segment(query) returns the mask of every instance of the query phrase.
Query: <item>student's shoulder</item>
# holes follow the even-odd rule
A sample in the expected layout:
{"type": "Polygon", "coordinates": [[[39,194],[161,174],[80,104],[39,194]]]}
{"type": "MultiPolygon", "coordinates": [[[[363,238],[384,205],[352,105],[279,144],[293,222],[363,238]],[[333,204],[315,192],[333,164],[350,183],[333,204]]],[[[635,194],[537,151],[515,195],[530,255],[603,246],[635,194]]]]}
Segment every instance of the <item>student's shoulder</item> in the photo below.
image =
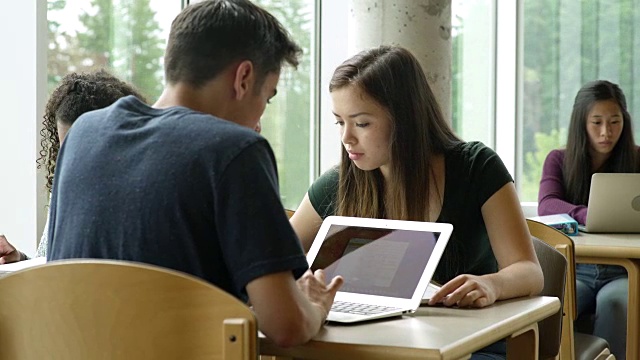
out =
{"type": "Polygon", "coordinates": [[[310,196],[316,197],[320,194],[323,199],[327,194],[332,194],[337,192],[339,181],[339,170],[338,166],[336,166],[331,168],[325,172],[313,182],[308,191],[310,196]]]}
{"type": "Polygon", "coordinates": [[[185,115],[185,120],[191,121],[195,128],[213,131],[221,136],[249,138],[255,140],[264,139],[261,135],[252,129],[227,120],[210,115],[194,112],[185,115]]]}
{"type": "Polygon", "coordinates": [[[308,190],[308,194],[309,200],[316,211],[323,219],[328,216],[335,214],[335,206],[338,189],[339,179],[339,167],[335,166],[328,170],[315,180],[308,190]]]}
{"type": "Polygon", "coordinates": [[[314,181],[311,185],[308,191],[311,196],[315,196],[321,193],[323,198],[327,193],[333,193],[337,191],[339,180],[339,170],[338,166],[336,166],[331,168],[325,172],[314,181]]]}
{"type": "Polygon", "coordinates": [[[464,142],[464,141],[456,144],[456,147],[462,152],[474,154],[479,152],[484,151],[487,149],[491,151],[493,151],[489,147],[482,142],[480,141],[472,141],[464,142]]]}
{"type": "Polygon", "coordinates": [[[550,157],[554,157],[563,158],[565,153],[565,149],[552,149],[547,156],[550,157]]]}
{"type": "Polygon", "coordinates": [[[268,141],[260,134],[252,129],[237,124],[233,122],[215,117],[205,118],[200,119],[202,124],[204,125],[203,130],[207,130],[208,133],[215,136],[210,140],[214,143],[228,147],[242,149],[249,147],[270,148],[268,141]]]}
{"type": "Polygon", "coordinates": [[[143,102],[134,96],[130,94],[129,96],[123,97],[117,100],[108,106],[101,108],[88,111],[79,116],[74,124],[74,128],[77,126],[94,126],[103,127],[105,121],[121,122],[147,115],[152,115],[153,108],[143,102]]]}
{"type": "Polygon", "coordinates": [[[177,136],[187,136],[194,141],[223,146],[230,146],[234,148],[242,148],[257,143],[266,143],[266,139],[254,130],[227,120],[210,115],[185,108],[176,108],[164,115],[165,126],[171,128],[177,136]]]}
{"type": "Polygon", "coordinates": [[[462,160],[468,160],[472,161],[481,158],[486,158],[494,156],[497,156],[496,152],[492,149],[480,141],[476,141],[464,142],[460,142],[456,143],[449,149],[448,154],[449,157],[456,157],[462,160]]]}
{"type": "Polygon", "coordinates": [[[545,160],[545,163],[552,164],[550,163],[558,164],[562,164],[564,160],[565,154],[565,149],[554,149],[549,152],[545,160]]]}
{"type": "Polygon", "coordinates": [[[239,125],[233,122],[211,116],[206,115],[193,122],[198,125],[195,130],[191,130],[190,134],[196,138],[209,153],[216,153],[220,160],[224,162],[230,163],[237,160],[241,161],[257,160],[271,162],[275,162],[275,157],[272,149],[267,139],[257,132],[247,127],[239,125]]]}
{"type": "Polygon", "coordinates": [[[314,183],[315,184],[326,186],[337,186],[337,185],[339,181],[339,166],[334,166],[328,170],[323,173],[320,177],[318,177],[314,183]]]}
{"type": "Polygon", "coordinates": [[[446,160],[450,173],[458,174],[471,179],[483,178],[489,176],[498,179],[500,182],[505,181],[510,181],[511,177],[502,160],[494,150],[479,141],[473,141],[469,142],[460,142],[451,147],[446,156],[446,160]]]}
{"type": "Polygon", "coordinates": [[[109,106],[102,109],[96,110],[95,113],[98,114],[101,112],[107,113],[118,112],[133,112],[148,113],[154,110],[153,108],[136,97],[132,95],[128,95],[117,100],[109,106]]]}

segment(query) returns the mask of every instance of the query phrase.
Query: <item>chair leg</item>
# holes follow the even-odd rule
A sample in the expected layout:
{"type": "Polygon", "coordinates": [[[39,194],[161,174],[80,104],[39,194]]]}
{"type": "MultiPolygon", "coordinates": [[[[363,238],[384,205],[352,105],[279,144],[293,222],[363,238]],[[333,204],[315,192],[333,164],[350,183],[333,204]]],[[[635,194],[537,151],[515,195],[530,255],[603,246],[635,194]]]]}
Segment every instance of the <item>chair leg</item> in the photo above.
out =
{"type": "Polygon", "coordinates": [[[598,354],[594,360],[615,360],[615,356],[612,354],[611,354],[609,349],[607,348],[606,348],[599,354],[598,354]]]}
{"type": "Polygon", "coordinates": [[[249,322],[247,319],[239,318],[233,318],[223,320],[223,332],[224,336],[223,349],[223,359],[230,359],[245,360],[255,358],[255,354],[251,354],[251,348],[249,330],[249,322]]]}
{"type": "Polygon", "coordinates": [[[537,323],[536,323],[523,329],[507,338],[507,360],[512,360],[516,359],[519,360],[532,359],[530,360],[538,359],[538,350],[539,336],[537,323]]]}

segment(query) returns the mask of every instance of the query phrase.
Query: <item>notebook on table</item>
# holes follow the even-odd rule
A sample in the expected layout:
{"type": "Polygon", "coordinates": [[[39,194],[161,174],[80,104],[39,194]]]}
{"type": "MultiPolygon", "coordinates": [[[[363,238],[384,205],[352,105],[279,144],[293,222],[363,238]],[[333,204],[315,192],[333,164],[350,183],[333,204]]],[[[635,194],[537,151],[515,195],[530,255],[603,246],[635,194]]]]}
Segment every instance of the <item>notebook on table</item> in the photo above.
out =
{"type": "Polygon", "coordinates": [[[596,173],[592,176],[586,221],[586,225],[578,227],[580,231],[598,233],[640,233],[640,173],[596,173]]]}
{"type": "Polygon", "coordinates": [[[347,217],[329,216],[324,221],[307,255],[307,259],[312,270],[324,269],[328,281],[339,274],[346,280],[337,294],[327,320],[345,323],[351,323],[401,315],[415,311],[418,307],[440,260],[453,229],[452,224],[347,217]]]}
{"type": "Polygon", "coordinates": [[[45,264],[46,262],[46,257],[37,257],[27,260],[25,260],[8,264],[4,264],[0,265],[0,277],[10,274],[16,271],[21,270],[35,266],[45,264]]]}

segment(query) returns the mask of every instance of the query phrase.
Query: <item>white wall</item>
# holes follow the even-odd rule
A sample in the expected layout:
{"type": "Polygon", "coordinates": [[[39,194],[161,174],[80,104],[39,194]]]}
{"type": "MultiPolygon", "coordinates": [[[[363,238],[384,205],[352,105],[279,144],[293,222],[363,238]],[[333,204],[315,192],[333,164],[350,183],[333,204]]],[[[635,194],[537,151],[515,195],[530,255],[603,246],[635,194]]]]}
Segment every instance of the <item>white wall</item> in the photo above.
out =
{"type": "Polygon", "coordinates": [[[15,246],[29,255],[33,255],[43,227],[46,216],[45,208],[47,199],[42,172],[36,170],[36,161],[39,150],[39,132],[46,96],[46,59],[47,41],[46,0],[11,1],[11,6],[0,12],[0,35],[2,52],[0,56],[0,107],[2,111],[0,117],[0,233],[4,233],[15,246]]]}

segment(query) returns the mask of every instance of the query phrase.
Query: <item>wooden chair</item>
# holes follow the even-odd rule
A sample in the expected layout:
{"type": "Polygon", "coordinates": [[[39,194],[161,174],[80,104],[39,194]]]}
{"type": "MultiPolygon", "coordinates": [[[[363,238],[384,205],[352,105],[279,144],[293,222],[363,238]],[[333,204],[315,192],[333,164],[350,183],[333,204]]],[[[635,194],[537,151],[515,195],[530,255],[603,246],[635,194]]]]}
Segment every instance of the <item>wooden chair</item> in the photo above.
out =
{"type": "Polygon", "coordinates": [[[592,335],[574,332],[573,323],[576,317],[575,263],[574,246],[573,241],[565,234],[549,226],[533,220],[527,219],[527,223],[534,242],[534,246],[545,277],[545,283],[542,295],[559,296],[563,304],[562,311],[562,316],[555,315],[540,323],[540,359],[553,358],[561,360],[612,360],[616,358],[610,353],[609,345],[604,339],[592,335]],[[559,263],[557,254],[564,258],[564,269],[559,263]],[[564,289],[558,293],[558,284],[563,284],[564,289]],[[546,325],[547,331],[541,329],[546,325]]]}
{"type": "Polygon", "coordinates": [[[257,359],[257,332],[255,316],[247,306],[229,294],[198,278],[172,270],[132,262],[101,260],[72,260],[53,262],[14,273],[0,279],[0,358],[16,360],[56,359],[78,360],[83,359],[257,359]]]}
{"type": "Polygon", "coordinates": [[[563,309],[564,305],[563,302],[566,298],[565,294],[567,262],[564,256],[559,252],[539,239],[534,237],[533,242],[534,248],[543,272],[544,278],[544,286],[540,295],[558,297],[561,302],[561,309],[555,314],[538,323],[539,333],[539,359],[552,359],[556,357],[560,351],[562,330],[563,309]]]}

